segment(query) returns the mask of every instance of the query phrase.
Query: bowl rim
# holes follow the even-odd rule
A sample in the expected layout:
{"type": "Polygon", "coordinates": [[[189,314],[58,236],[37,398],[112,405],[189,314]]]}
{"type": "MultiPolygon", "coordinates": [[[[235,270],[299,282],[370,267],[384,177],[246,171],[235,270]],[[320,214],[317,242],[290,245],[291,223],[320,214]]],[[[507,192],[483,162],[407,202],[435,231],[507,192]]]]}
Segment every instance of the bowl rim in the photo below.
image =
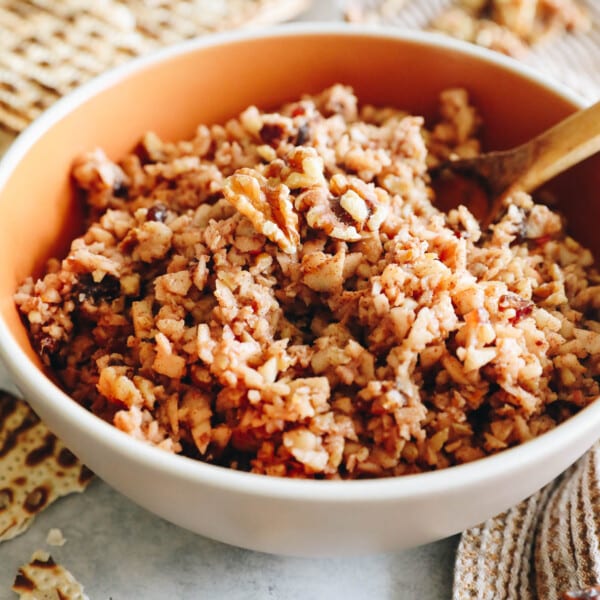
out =
{"type": "MultiPolygon", "coordinates": [[[[35,366],[19,346],[0,315],[0,356],[15,383],[31,397],[39,398],[39,404],[60,406],[62,419],[85,435],[101,440],[111,447],[111,452],[125,455],[140,466],[152,468],[192,482],[248,495],[325,503],[377,501],[384,502],[401,499],[414,499],[484,483],[539,464],[553,454],[552,450],[576,443],[578,437],[600,427],[600,402],[594,402],[554,429],[530,441],[473,462],[424,473],[376,479],[352,480],[315,480],[280,478],[238,471],[167,452],[135,439],[93,414],[73,400],[35,366]]],[[[184,41],[133,59],[98,76],[57,101],[30,125],[13,141],[0,161],[0,194],[20,160],[43,135],[73,109],[134,73],[187,53],[246,40],[312,35],[348,37],[369,37],[403,41],[450,50],[484,62],[492,63],[536,83],[553,94],[566,100],[576,108],[585,106],[586,101],[567,88],[527,66],[501,54],[436,33],[407,30],[384,26],[304,22],[214,34],[184,41]]]]}

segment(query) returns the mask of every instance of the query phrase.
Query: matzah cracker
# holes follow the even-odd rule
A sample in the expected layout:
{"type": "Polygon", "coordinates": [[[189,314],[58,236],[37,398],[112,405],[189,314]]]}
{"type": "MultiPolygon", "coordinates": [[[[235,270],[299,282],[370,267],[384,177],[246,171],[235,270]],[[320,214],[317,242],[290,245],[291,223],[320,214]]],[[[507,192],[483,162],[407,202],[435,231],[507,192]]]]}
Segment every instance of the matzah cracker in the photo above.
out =
{"type": "Polygon", "coordinates": [[[0,127],[17,133],[58,98],[92,77],[130,58],[172,43],[212,32],[251,25],[273,23],[289,19],[306,9],[311,0],[152,0],[98,0],[91,2],[76,0],[27,0],[0,0],[0,127]]]}
{"type": "Polygon", "coordinates": [[[0,542],[10,539],[23,532],[28,528],[36,514],[60,497],[70,493],[83,491],[91,478],[91,472],[54,436],[26,403],[5,392],[0,391],[0,542]]]}
{"type": "Polygon", "coordinates": [[[82,586],[67,569],[55,562],[49,554],[41,550],[37,550],[33,555],[29,563],[20,567],[11,589],[19,595],[20,600],[89,600],[82,586]]]}

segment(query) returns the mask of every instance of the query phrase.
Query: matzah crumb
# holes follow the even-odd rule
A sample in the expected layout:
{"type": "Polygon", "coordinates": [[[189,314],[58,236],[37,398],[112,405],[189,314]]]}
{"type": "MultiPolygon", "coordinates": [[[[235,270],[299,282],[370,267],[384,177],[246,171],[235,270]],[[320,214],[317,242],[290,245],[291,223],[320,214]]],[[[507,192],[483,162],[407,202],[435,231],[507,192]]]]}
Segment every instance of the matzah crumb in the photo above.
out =
{"type": "Polygon", "coordinates": [[[48,533],[46,540],[47,544],[53,546],[62,546],[66,543],[66,539],[65,539],[61,530],[57,528],[51,528],[48,533]]]}

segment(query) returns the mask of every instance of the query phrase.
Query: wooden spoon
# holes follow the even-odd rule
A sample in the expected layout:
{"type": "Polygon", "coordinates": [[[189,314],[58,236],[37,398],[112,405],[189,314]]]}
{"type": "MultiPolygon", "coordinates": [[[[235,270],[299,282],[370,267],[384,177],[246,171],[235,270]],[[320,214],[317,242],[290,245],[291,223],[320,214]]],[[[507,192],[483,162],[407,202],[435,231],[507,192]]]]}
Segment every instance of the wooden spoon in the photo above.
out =
{"type": "Polygon", "coordinates": [[[436,204],[446,211],[461,203],[466,204],[481,221],[484,227],[495,221],[504,208],[505,199],[517,191],[531,192],[555,176],[577,163],[600,151],[600,101],[590,107],[575,113],[526,143],[509,150],[486,153],[473,158],[445,162],[431,171],[433,189],[436,193],[436,204]]]}

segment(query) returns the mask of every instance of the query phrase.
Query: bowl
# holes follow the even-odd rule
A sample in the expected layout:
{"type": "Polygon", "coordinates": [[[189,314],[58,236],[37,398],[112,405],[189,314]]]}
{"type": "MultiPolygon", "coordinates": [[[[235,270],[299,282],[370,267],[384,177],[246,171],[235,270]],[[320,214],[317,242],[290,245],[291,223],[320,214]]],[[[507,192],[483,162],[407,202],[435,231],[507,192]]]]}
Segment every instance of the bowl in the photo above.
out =
{"type": "MultiPolygon", "coordinates": [[[[309,556],[382,552],[426,543],[454,534],[512,506],[557,476],[590,447],[600,432],[600,402],[596,402],[550,432],[534,440],[479,461],[434,472],[376,480],[338,481],[290,480],[234,471],[161,451],[129,437],[81,407],[55,384],[35,355],[12,298],[18,283],[30,274],[38,274],[48,257],[64,253],[72,236],[81,229],[81,215],[71,189],[69,171],[75,156],[100,145],[113,158],[131,151],[144,132],[151,129],[167,140],[190,136],[198,123],[222,122],[252,103],[267,108],[338,82],[352,85],[363,102],[398,106],[426,116],[434,113],[438,93],[447,86],[467,86],[486,123],[484,143],[488,149],[501,149],[523,141],[582,106],[581,100],[510,59],[436,35],[334,25],[307,24],[257,31],[213,36],[177,45],[113,70],[58,102],[17,139],[0,163],[0,355],[22,393],[54,432],[101,478],[144,508],[184,528],[226,543],[265,552],[309,556]]],[[[568,215],[573,235],[599,253],[600,239],[596,234],[600,208],[595,196],[600,186],[600,161],[593,159],[577,167],[554,183],[564,201],[560,208],[568,215]]]]}

